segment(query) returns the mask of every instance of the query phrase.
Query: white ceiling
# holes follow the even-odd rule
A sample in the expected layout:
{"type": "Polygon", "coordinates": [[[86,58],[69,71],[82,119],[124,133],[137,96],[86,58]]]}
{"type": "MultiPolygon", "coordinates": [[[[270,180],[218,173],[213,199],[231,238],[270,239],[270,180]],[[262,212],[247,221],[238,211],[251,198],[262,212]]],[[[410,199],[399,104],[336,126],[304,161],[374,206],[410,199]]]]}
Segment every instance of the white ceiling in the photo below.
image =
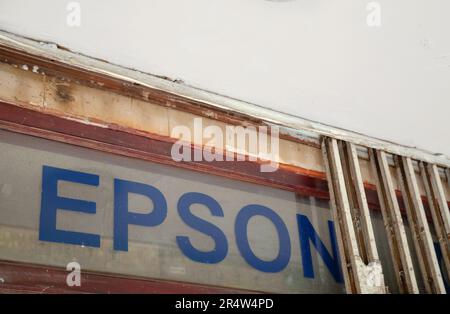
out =
{"type": "Polygon", "coordinates": [[[44,41],[55,42],[72,50],[124,66],[150,73],[180,79],[187,84],[291,114],[405,145],[414,146],[450,156],[450,17],[450,0],[377,0],[381,7],[381,27],[369,27],[365,21],[369,13],[365,6],[371,1],[355,0],[330,1],[326,0],[177,0],[79,0],[81,11],[81,25],[73,28],[67,25],[67,4],[71,1],[53,0],[28,1],[24,0],[0,0],[0,29],[44,41]]]}

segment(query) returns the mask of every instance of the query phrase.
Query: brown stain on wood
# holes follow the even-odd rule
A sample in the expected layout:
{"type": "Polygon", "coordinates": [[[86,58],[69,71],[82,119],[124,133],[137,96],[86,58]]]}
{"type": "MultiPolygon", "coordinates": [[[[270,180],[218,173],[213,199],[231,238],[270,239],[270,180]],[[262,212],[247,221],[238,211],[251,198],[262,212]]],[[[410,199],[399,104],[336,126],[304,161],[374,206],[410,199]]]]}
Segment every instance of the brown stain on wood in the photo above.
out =
{"type": "MultiPolygon", "coordinates": [[[[0,62],[12,65],[17,65],[24,64],[35,65],[39,67],[39,73],[52,78],[62,79],[66,82],[71,82],[81,85],[109,91],[125,96],[149,102],[166,107],[175,109],[181,111],[188,112],[198,116],[212,119],[232,125],[261,126],[265,126],[268,124],[260,119],[235,112],[214,108],[203,102],[187,98],[164,91],[119,79],[107,76],[106,74],[98,73],[83,69],[47,58],[39,56],[33,56],[19,50],[2,45],[0,45],[0,62]]],[[[301,139],[288,134],[280,133],[279,137],[290,141],[305,144],[316,148],[320,148],[320,144],[313,139],[301,139]]],[[[66,93],[62,92],[61,97],[66,97],[66,93]]]]}
{"type": "Polygon", "coordinates": [[[69,103],[74,101],[75,99],[72,95],[70,86],[66,84],[56,84],[56,94],[60,100],[64,103],[69,103]]]}
{"type": "MultiPolygon", "coordinates": [[[[171,149],[175,139],[168,137],[134,130],[115,125],[105,125],[101,127],[63,118],[46,113],[36,111],[0,101],[0,129],[8,130],[74,145],[120,155],[163,164],[246,182],[253,183],[294,192],[300,195],[309,196],[329,200],[328,186],[324,173],[314,172],[300,167],[288,166],[281,164],[277,171],[270,173],[260,172],[260,162],[247,160],[236,162],[217,161],[209,162],[204,161],[196,162],[176,162],[171,157],[171,149]]],[[[375,185],[365,183],[365,191],[370,210],[380,210],[379,202],[375,185]]],[[[396,189],[396,195],[402,215],[406,213],[401,192],[396,189]]],[[[194,151],[202,148],[191,144],[191,155],[195,155],[194,151]]],[[[427,212],[429,207],[425,197],[421,197],[427,212]]]]}

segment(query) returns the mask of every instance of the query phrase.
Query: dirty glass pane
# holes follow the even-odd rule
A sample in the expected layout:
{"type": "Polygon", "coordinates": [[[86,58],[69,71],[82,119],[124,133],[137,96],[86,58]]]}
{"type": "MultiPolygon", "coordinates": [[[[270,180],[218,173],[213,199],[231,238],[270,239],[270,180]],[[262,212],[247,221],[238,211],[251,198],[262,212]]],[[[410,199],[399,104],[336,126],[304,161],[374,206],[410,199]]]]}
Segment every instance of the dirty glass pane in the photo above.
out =
{"type": "MultiPolygon", "coordinates": [[[[122,157],[24,135],[0,131],[0,259],[63,267],[73,260],[79,262],[82,270],[97,271],[262,291],[281,292],[342,292],[343,286],[334,279],[312,244],[311,253],[314,270],[314,278],[306,278],[303,271],[296,214],[303,214],[308,218],[328,251],[332,252],[328,221],[331,216],[326,203],[307,198],[297,198],[294,193],[161,165],[130,158],[122,157]],[[236,217],[241,208],[250,204],[258,204],[270,208],[281,218],[289,233],[290,244],[282,243],[281,252],[289,245],[290,257],[286,267],[274,273],[261,271],[250,265],[243,257],[236,244],[235,225],[236,217]],[[57,186],[57,196],[94,202],[96,206],[95,214],[58,209],[56,216],[56,229],[100,235],[100,247],[39,240],[42,193],[43,166],[55,167],[99,176],[99,185],[95,186],[60,180],[57,186]],[[143,183],[155,187],[163,194],[167,204],[167,216],[161,224],[151,227],[129,224],[128,251],[115,250],[113,245],[114,225],[114,179],[143,183]],[[212,237],[189,226],[180,217],[177,206],[179,198],[186,192],[200,192],[215,199],[223,210],[223,217],[213,215],[205,205],[193,204],[190,208],[192,214],[216,226],[225,234],[228,245],[228,252],[222,261],[212,264],[192,260],[182,252],[176,241],[176,236],[187,236],[195,249],[206,252],[214,250],[215,242],[212,237]]],[[[254,255],[262,261],[273,261],[280,251],[278,234],[274,224],[264,216],[256,215],[249,219],[247,230],[248,242],[254,255]]],[[[128,200],[129,212],[150,213],[153,207],[152,201],[145,196],[131,193],[128,200]]]]}
{"type": "MultiPolygon", "coordinates": [[[[120,156],[0,130],[0,260],[54,266],[65,269],[68,263],[75,261],[81,265],[81,270],[142,277],[269,292],[302,293],[340,293],[344,291],[334,245],[335,239],[328,202],[311,197],[302,197],[290,192],[120,156]],[[167,213],[163,221],[152,226],[146,226],[140,218],[153,212],[155,204],[149,197],[135,193],[128,193],[128,212],[140,214],[138,223],[128,222],[128,250],[120,250],[114,247],[115,224],[125,223],[115,211],[115,200],[118,192],[114,182],[118,179],[150,186],[162,194],[167,205],[167,213]],[[72,171],[98,177],[98,184],[84,184],[62,179],[58,181],[55,195],[43,188],[44,166],[72,171]],[[179,201],[184,194],[191,192],[201,193],[219,204],[222,215],[215,214],[206,205],[195,203],[190,206],[190,214],[204,223],[195,227],[180,216],[179,201]],[[95,202],[95,214],[58,208],[53,226],[51,216],[42,208],[46,206],[42,199],[65,198],[95,202]],[[214,252],[217,248],[217,233],[224,234],[227,249],[220,261],[195,260],[180,248],[177,237],[187,237],[194,250],[201,252],[214,252]],[[273,217],[253,215],[244,229],[235,227],[239,224],[238,214],[249,204],[262,205],[281,219],[281,228],[287,231],[287,239],[280,236],[273,217]],[[42,231],[47,228],[100,236],[99,248],[88,244],[74,244],[58,235],[43,240],[42,231]],[[238,242],[247,243],[255,259],[264,264],[277,259],[279,255],[288,256],[286,264],[274,271],[259,269],[238,246],[238,242]],[[211,236],[211,227],[205,227],[205,222],[217,230],[211,236]]],[[[380,215],[374,214],[376,237],[382,237],[383,226],[380,215]]],[[[379,247],[381,258],[388,258],[387,242],[379,247]]],[[[393,282],[392,273],[386,269],[387,282],[393,282]]]]}

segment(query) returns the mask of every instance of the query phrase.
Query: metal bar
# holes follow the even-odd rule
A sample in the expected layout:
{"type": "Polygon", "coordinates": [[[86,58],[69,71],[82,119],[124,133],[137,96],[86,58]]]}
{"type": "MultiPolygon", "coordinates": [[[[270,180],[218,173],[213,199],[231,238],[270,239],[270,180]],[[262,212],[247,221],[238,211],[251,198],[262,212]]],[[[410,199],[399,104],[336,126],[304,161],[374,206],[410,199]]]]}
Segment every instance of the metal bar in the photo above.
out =
{"type": "Polygon", "coordinates": [[[438,202],[444,225],[447,236],[450,236],[450,215],[448,206],[440,177],[437,166],[434,164],[428,164],[428,169],[430,174],[432,186],[435,198],[438,202]]]}
{"type": "Polygon", "coordinates": [[[361,225],[367,257],[369,262],[375,262],[379,261],[378,251],[377,251],[375,239],[368,206],[363,183],[359,162],[355,145],[347,142],[346,144],[347,154],[349,162],[350,173],[353,180],[357,202],[357,208],[359,212],[359,222],[361,225]]]}
{"type": "Polygon", "coordinates": [[[406,209],[409,224],[412,231],[414,243],[425,288],[428,293],[434,293],[445,294],[446,292],[442,276],[434,247],[432,238],[425,212],[422,202],[412,162],[410,158],[397,156],[397,169],[399,181],[406,209]]]}
{"type": "MultiPolygon", "coordinates": [[[[361,176],[356,153],[354,146],[349,146],[350,157],[343,148],[348,144],[344,143],[338,143],[337,139],[325,138],[322,143],[322,148],[325,166],[330,193],[331,205],[338,232],[341,257],[347,293],[386,293],[381,265],[378,260],[372,260],[373,256],[378,257],[374,241],[373,232],[368,211],[367,200],[364,205],[367,211],[363,218],[365,226],[358,231],[362,233],[360,238],[364,241],[368,239],[368,243],[371,248],[370,256],[371,258],[369,265],[366,265],[361,257],[360,250],[361,245],[358,241],[358,237],[355,230],[356,213],[361,219],[361,209],[350,204],[349,200],[357,204],[365,200],[365,195],[355,196],[360,192],[364,193],[364,189],[361,176]],[[355,188],[355,183],[352,177],[357,178],[359,187],[355,188]],[[364,235],[367,228],[372,232],[368,235],[364,235]],[[344,155],[342,159],[340,155],[344,155]],[[352,172],[353,176],[349,173],[352,172]]],[[[366,249],[365,243],[362,249],[366,249]]]]}
{"type": "Polygon", "coordinates": [[[356,289],[353,278],[351,274],[351,270],[349,269],[350,261],[348,249],[344,243],[341,228],[340,218],[338,212],[334,186],[333,184],[334,180],[332,176],[328,148],[327,139],[325,138],[322,143],[322,151],[324,163],[325,171],[329,188],[330,200],[330,205],[332,210],[333,218],[335,222],[335,226],[339,249],[341,266],[343,274],[346,291],[348,293],[355,293],[356,289]]]}
{"type": "Polygon", "coordinates": [[[436,165],[428,165],[422,162],[419,162],[419,166],[428,200],[435,230],[441,250],[447,273],[450,279],[450,233],[449,226],[450,216],[441,181],[436,165]]]}
{"type": "Polygon", "coordinates": [[[350,207],[351,214],[356,237],[357,243],[361,257],[364,263],[368,263],[368,257],[366,252],[365,243],[363,232],[360,222],[360,215],[358,206],[357,201],[356,191],[353,185],[353,180],[351,175],[350,164],[346,148],[346,143],[342,141],[338,141],[339,153],[341,157],[342,167],[347,195],[350,207]]]}
{"type": "Polygon", "coordinates": [[[370,160],[375,177],[380,205],[385,226],[391,252],[392,259],[399,288],[401,293],[419,293],[418,287],[412,263],[411,256],[408,245],[405,231],[398,204],[385,152],[369,149],[370,160]]]}

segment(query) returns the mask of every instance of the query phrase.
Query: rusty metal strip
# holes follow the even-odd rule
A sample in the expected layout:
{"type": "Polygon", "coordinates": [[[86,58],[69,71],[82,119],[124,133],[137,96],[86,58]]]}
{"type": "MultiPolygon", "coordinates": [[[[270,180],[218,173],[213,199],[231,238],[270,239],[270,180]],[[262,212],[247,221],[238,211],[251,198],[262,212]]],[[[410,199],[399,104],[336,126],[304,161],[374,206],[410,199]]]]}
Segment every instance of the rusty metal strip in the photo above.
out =
{"type": "Polygon", "coordinates": [[[344,143],[338,143],[337,139],[328,138],[324,138],[322,145],[322,149],[330,193],[330,197],[333,214],[335,220],[341,255],[341,261],[343,270],[347,293],[385,293],[384,280],[382,274],[381,265],[378,260],[374,261],[366,265],[360,253],[360,246],[366,251],[365,239],[369,239],[368,244],[372,249],[370,253],[371,258],[378,256],[374,242],[373,232],[370,220],[370,216],[363,216],[365,227],[357,231],[361,233],[365,233],[367,227],[370,231],[369,235],[360,235],[360,241],[355,231],[355,226],[354,221],[361,218],[361,208],[366,209],[367,211],[363,215],[368,214],[367,202],[359,209],[355,210],[353,205],[364,201],[366,197],[361,195],[357,196],[352,194],[364,191],[359,167],[355,147],[350,144],[349,149],[351,162],[347,157],[343,150],[344,143]],[[353,182],[349,177],[353,175],[358,181],[356,189],[353,182]],[[340,155],[344,155],[342,159],[340,155]]]}
{"type": "Polygon", "coordinates": [[[437,166],[434,164],[428,164],[428,170],[430,174],[432,186],[432,189],[434,193],[435,198],[438,202],[442,217],[446,233],[447,233],[447,237],[450,236],[450,217],[449,208],[446,199],[444,191],[437,166]]]}
{"type": "Polygon", "coordinates": [[[330,199],[330,203],[335,223],[336,234],[338,242],[340,257],[341,266],[343,274],[346,291],[348,293],[356,293],[356,288],[354,283],[353,276],[351,269],[350,253],[343,239],[340,216],[338,213],[338,204],[337,204],[334,186],[334,179],[331,172],[331,167],[330,165],[332,161],[330,160],[329,156],[327,139],[324,139],[322,143],[322,152],[324,161],[324,165],[328,183],[329,189],[330,199]]]}
{"type": "Polygon", "coordinates": [[[367,262],[378,262],[379,258],[374,235],[372,224],[371,222],[367,199],[365,193],[359,162],[356,150],[355,145],[347,142],[345,144],[348,161],[348,166],[350,170],[350,173],[353,184],[348,184],[354,188],[354,193],[356,196],[356,203],[353,207],[355,208],[357,221],[356,222],[357,226],[360,227],[363,240],[364,240],[365,255],[367,256],[367,262]]]}
{"type": "Polygon", "coordinates": [[[415,249],[417,254],[423,280],[427,293],[432,293],[445,294],[446,292],[442,276],[433,243],[432,237],[421,198],[411,158],[396,156],[397,168],[398,176],[407,213],[408,222],[412,231],[415,249]]]}
{"type": "Polygon", "coordinates": [[[419,293],[417,282],[412,263],[411,255],[409,249],[402,219],[391,176],[385,153],[384,151],[378,151],[374,149],[369,149],[370,160],[376,179],[377,190],[379,194],[379,200],[390,248],[392,259],[399,288],[401,293],[419,293]]]}
{"type": "Polygon", "coordinates": [[[358,241],[358,246],[361,263],[358,268],[359,274],[359,281],[362,286],[363,293],[373,293],[382,294],[386,293],[382,266],[378,254],[369,210],[366,196],[364,190],[364,186],[357,153],[355,145],[349,142],[339,141],[340,150],[342,158],[342,164],[344,168],[344,177],[346,181],[348,199],[349,199],[354,227],[358,241]]]}
{"type": "Polygon", "coordinates": [[[450,277],[450,217],[448,205],[446,201],[442,185],[437,166],[436,165],[419,162],[419,166],[428,200],[432,218],[435,230],[441,250],[444,262],[448,276],[450,277]]]}

